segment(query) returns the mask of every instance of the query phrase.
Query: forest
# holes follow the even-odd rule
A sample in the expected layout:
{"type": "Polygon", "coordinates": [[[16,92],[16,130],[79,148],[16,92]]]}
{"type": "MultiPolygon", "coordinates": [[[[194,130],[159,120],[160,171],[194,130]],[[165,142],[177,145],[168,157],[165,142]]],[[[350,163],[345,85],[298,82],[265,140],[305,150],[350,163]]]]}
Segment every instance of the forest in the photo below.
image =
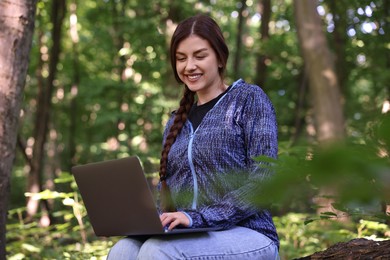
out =
{"type": "MultiPolygon", "coordinates": [[[[71,169],[74,165],[138,155],[152,184],[157,182],[163,130],[171,112],[177,107],[184,88],[176,82],[169,60],[170,39],[177,24],[185,18],[200,13],[211,15],[220,25],[230,49],[226,78],[228,85],[240,78],[262,88],[273,103],[277,114],[279,151],[278,159],[271,163],[276,175],[253,195],[254,202],[271,208],[280,239],[280,259],[296,259],[322,251],[338,243],[359,239],[381,242],[390,240],[390,72],[390,2],[385,0],[353,0],[343,1],[321,0],[157,0],[9,0],[0,3],[0,259],[105,259],[109,249],[119,237],[104,238],[95,236],[71,169]]],[[[379,260],[390,256],[389,250],[376,252],[379,260]]]]}

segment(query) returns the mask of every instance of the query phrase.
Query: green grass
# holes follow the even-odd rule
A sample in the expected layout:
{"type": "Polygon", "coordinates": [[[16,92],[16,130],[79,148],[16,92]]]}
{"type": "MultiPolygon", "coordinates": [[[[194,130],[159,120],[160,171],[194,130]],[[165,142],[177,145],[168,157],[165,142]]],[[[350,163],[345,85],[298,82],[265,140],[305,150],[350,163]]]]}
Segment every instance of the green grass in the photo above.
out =
{"type": "MultiPolygon", "coordinates": [[[[84,225],[87,241],[83,244],[82,233],[80,227],[75,219],[70,219],[61,223],[54,224],[48,227],[40,227],[37,222],[29,223],[24,223],[17,218],[17,211],[13,210],[9,216],[9,223],[7,226],[7,244],[8,260],[27,259],[105,259],[110,247],[120,238],[100,238],[95,236],[87,218],[84,218],[84,225]]],[[[364,220],[349,222],[339,222],[331,220],[324,220],[314,221],[309,224],[305,225],[305,220],[315,216],[301,213],[288,213],[286,215],[274,218],[280,238],[280,251],[281,259],[292,259],[305,256],[325,249],[331,245],[340,242],[348,241],[355,238],[362,237],[374,239],[389,239],[390,231],[389,226],[375,221],[364,220]]],[[[57,214],[64,216],[66,214],[57,214]]]]}

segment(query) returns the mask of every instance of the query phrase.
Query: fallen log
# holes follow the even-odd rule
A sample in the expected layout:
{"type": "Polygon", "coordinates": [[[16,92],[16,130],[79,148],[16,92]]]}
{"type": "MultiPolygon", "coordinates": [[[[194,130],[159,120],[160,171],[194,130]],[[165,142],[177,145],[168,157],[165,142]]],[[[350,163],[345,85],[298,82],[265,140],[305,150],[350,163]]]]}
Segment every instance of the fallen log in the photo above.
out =
{"type": "Polygon", "coordinates": [[[378,241],[360,238],[361,239],[354,239],[347,242],[341,242],[334,245],[323,251],[317,252],[311,255],[305,257],[299,258],[294,259],[296,260],[307,260],[330,259],[360,260],[366,259],[379,260],[390,259],[390,240],[378,241]]]}

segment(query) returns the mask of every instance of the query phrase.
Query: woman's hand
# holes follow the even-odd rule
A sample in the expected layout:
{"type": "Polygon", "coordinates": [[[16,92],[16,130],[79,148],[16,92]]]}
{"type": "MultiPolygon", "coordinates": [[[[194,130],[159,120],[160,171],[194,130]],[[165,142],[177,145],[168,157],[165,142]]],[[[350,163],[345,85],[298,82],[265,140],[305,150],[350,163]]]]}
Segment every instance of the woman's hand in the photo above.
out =
{"type": "Polygon", "coordinates": [[[190,221],[186,215],[184,213],[180,212],[167,212],[160,215],[160,219],[162,223],[163,227],[169,226],[168,227],[168,229],[171,230],[177,226],[180,225],[187,227],[189,226],[190,222],[190,221]]]}

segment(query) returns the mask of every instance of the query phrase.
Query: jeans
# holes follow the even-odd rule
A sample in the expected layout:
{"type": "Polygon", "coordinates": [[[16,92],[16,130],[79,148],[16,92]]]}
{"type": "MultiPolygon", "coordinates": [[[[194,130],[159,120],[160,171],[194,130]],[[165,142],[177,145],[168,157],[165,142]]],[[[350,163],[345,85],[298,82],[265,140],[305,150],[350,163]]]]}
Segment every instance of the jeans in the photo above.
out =
{"type": "Polygon", "coordinates": [[[111,248],[107,258],[109,260],[128,260],[132,259],[147,260],[188,259],[198,260],[205,259],[218,259],[241,260],[247,259],[278,260],[279,258],[278,249],[274,242],[267,237],[253,230],[242,227],[235,227],[228,230],[201,233],[183,234],[160,236],[154,236],[144,240],[126,237],[120,240],[111,248]]]}

